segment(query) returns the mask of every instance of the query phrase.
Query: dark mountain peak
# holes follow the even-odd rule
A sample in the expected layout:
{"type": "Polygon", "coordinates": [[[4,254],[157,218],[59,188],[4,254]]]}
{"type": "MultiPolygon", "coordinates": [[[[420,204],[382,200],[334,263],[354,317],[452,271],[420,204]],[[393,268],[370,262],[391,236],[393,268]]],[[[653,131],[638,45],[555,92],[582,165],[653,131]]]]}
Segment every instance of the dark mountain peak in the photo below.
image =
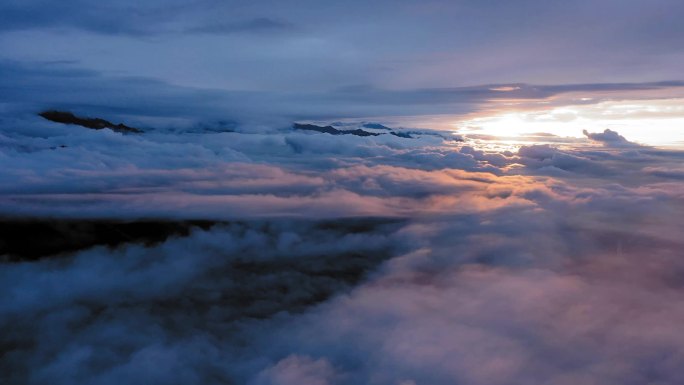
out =
{"type": "Polygon", "coordinates": [[[302,130],[313,131],[335,135],[340,135],[341,131],[331,126],[321,126],[309,124],[294,123],[293,128],[298,130],[302,130]]]}
{"type": "Polygon", "coordinates": [[[362,127],[370,129],[386,130],[391,131],[393,130],[391,128],[381,124],[377,123],[364,123],[362,127]]]}
{"type": "Polygon", "coordinates": [[[360,129],[348,130],[340,130],[335,128],[331,126],[321,126],[310,124],[306,124],[294,123],[293,128],[298,130],[302,130],[313,131],[335,135],[352,135],[365,137],[366,136],[377,136],[381,134],[368,132],[360,129]]]}
{"type": "Polygon", "coordinates": [[[96,130],[107,128],[117,132],[126,133],[139,133],[143,132],[142,130],[122,124],[115,124],[103,119],[97,118],[84,118],[76,116],[71,112],[52,110],[48,110],[38,114],[42,117],[53,122],[65,124],[72,124],[96,130]]]}

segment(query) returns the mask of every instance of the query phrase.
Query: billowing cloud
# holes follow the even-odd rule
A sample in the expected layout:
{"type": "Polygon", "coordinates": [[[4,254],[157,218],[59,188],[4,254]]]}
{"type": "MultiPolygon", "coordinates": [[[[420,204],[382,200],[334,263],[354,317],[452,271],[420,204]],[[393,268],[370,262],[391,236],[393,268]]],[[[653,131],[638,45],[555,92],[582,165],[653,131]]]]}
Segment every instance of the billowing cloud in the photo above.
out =
{"type": "Polygon", "coordinates": [[[678,278],[683,266],[678,259],[684,190],[677,172],[683,153],[640,146],[606,146],[575,140],[563,146],[537,145],[499,154],[428,132],[414,137],[333,135],[280,128],[268,131],[154,130],[135,135],[50,123],[37,118],[2,122],[0,208],[5,216],[95,217],[128,220],[153,217],[219,220],[216,225],[151,246],[131,242],[112,249],[101,246],[33,261],[1,263],[3,295],[0,317],[5,333],[0,342],[7,353],[0,361],[0,372],[5,383],[112,383],[383,384],[502,384],[540,382],[620,384],[680,381],[684,352],[675,326],[684,315],[678,278]]]}
{"type": "Polygon", "coordinates": [[[633,146],[635,143],[630,142],[624,137],[618,133],[610,129],[606,129],[603,133],[590,133],[586,130],[583,131],[584,135],[593,141],[600,142],[607,146],[633,146]]]}

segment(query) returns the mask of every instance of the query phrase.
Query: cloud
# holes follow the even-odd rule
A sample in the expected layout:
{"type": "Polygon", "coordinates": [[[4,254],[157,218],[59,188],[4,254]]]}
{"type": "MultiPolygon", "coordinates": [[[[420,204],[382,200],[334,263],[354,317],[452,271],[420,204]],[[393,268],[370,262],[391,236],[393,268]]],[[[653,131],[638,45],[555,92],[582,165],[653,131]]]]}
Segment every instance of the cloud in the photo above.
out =
{"type": "MultiPolygon", "coordinates": [[[[0,214],[17,217],[141,219],[221,219],[225,224],[147,246],[133,241],[111,248],[100,246],[35,261],[0,261],[0,326],[6,331],[1,338],[0,380],[7,383],[176,383],[451,384],[455,382],[474,384],[602,384],[680,383],[684,353],[677,325],[684,315],[679,277],[684,191],[679,177],[683,152],[626,144],[615,131],[587,135],[603,147],[576,140],[497,153],[468,138],[460,142],[427,130],[411,130],[413,138],[337,136],[292,130],[287,106],[278,105],[287,95],[190,89],[150,80],[113,78],[94,72],[47,63],[32,66],[4,62],[10,76],[0,81],[12,94],[3,94],[0,132],[0,214]],[[33,115],[32,108],[53,103],[58,94],[64,107],[147,129],[137,136],[52,123],[33,115]],[[50,83],[49,95],[26,91],[50,83]],[[263,113],[279,123],[249,119],[263,113]],[[93,97],[97,90],[109,90],[102,100],[93,97]]],[[[327,117],[336,105],[344,113],[384,109],[396,113],[406,106],[428,112],[455,103],[478,103],[491,97],[493,86],[409,91],[344,90],[328,95],[293,93],[294,105],[313,103],[301,116],[327,117]]],[[[520,84],[519,97],[547,97],[554,92],[520,84]]]]}
{"type": "Polygon", "coordinates": [[[593,141],[600,142],[607,146],[634,146],[635,143],[630,142],[625,138],[616,132],[607,128],[603,133],[590,133],[586,130],[583,131],[584,135],[588,138],[593,141]]]}
{"type": "MultiPolygon", "coordinates": [[[[10,111],[0,122],[0,214],[13,217],[112,218],[133,221],[141,218],[218,219],[224,224],[148,246],[132,241],[112,249],[99,246],[36,261],[3,261],[0,265],[0,326],[9,331],[1,337],[0,379],[5,383],[112,383],[255,384],[299,383],[326,384],[471,384],[582,383],[615,384],[680,381],[684,353],[676,325],[684,315],[679,278],[684,191],[679,176],[683,152],[624,144],[622,136],[612,131],[589,136],[608,145],[589,145],[588,140],[521,147],[518,151],[496,152],[465,137],[464,142],[426,130],[412,130],[414,138],[338,136],[292,130],[290,124],[258,126],[241,122],[208,130],[191,120],[193,106],[213,94],[166,93],[168,105],[128,111],[122,87],[104,118],[127,111],[119,121],[131,124],[167,118],[168,124],[134,135],[47,122],[6,98],[2,107],[10,111]]],[[[66,84],[115,87],[105,77],[88,71],[60,70],[57,77],[40,67],[7,66],[30,79],[56,79],[68,102],[92,112],[77,94],[69,102],[66,84]]],[[[150,96],[169,85],[153,81],[140,89],[150,96]]],[[[209,103],[203,111],[218,117],[219,108],[209,103]]],[[[29,103],[27,94],[13,102],[29,103]]]]}
{"type": "MultiPolygon", "coordinates": [[[[372,220],[307,221],[270,219],[234,222],[151,247],[128,245],[115,250],[96,248],[55,259],[0,265],[4,296],[0,319],[13,331],[0,340],[11,351],[0,364],[7,383],[41,383],[48,377],[57,383],[219,383],[228,381],[255,384],[288,383],[352,384],[359,383],[504,384],[529,382],[627,384],[654,380],[677,383],[684,354],[676,324],[684,314],[677,278],[684,268],[677,253],[683,247],[677,226],[683,213],[684,191],[679,184],[664,186],[666,178],[632,187],[607,182],[586,187],[572,179],[489,174],[460,170],[421,170],[378,165],[347,167],[321,172],[350,190],[392,197],[453,196],[458,203],[400,221],[372,220]],[[472,193],[488,204],[457,201],[472,193]]],[[[273,173],[270,168],[245,168],[244,175],[273,173]]]]}
{"type": "MultiPolygon", "coordinates": [[[[249,3],[217,0],[127,1],[95,5],[82,0],[66,0],[58,3],[42,0],[4,1],[0,9],[0,43],[3,47],[2,59],[45,62],[76,61],[85,69],[104,73],[151,78],[178,85],[228,90],[321,92],[361,85],[381,90],[426,90],[482,84],[496,98],[512,97],[531,92],[518,84],[557,84],[559,90],[570,90],[561,83],[595,85],[595,93],[601,90],[600,82],[620,84],[657,82],[664,79],[680,80],[676,57],[668,57],[681,50],[681,28],[675,15],[681,12],[681,5],[671,0],[659,0],[657,5],[646,10],[635,0],[617,2],[610,0],[598,5],[587,0],[571,4],[551,4],[538,0],[524,2],[515,6],[479,4],[475,2],[446,3],[440,0],[395,2],[384,0],[370,4],[357,0],[344,4],[311,4],[306,0],[284,3],[271,0],[249,3]],[[511,21],[527,17],[529,29],[511,21]],[[571,29],[572,25],[585,25],[582,31],[571,29]],[[449,37],[468,35],[470,39],[454,39],[449,37]],[[513,88],[508,93],[495,90],[513,88]]],[[[429,102],[432,95],[413,95],[429,102]]],[[[377,116],[384,111],[377,110],[364,116],[377,116]]]]}
{"type": "Polygon", "coordinates": [[[642,201],[637,205],[630,205],[640,193],[633,191],[611,204],[616,192],[606,192],[583,201],[558,197],[541,204],[542,210],[519,208],[466,216],[436,218],[404,228],[400,236],[415,240],[415,251],[388,261],[373,280],[275,331],[278,349],[271,366],[296,355],[329,362],[343,379],[340,383],[432,383],[504,384],[537,382],[623,384],[658,380],[673,384],[681,379],[677,364],[684,357],[678,332],[671,321],[684,317],[684,304],[677,298],[680,288],[676,278],[683,266],[677,257],[681,244],[674,229],[650,232],[646,223],[656,216],[661,220],[675,220],[681,210],[666,214],[676,197],[642,201]],[[614,223],[631,223],[617,229],[614,223]]]}
{"type": "Polygon", "coordinates": [[[250,384],[259,385],[281,384],[284,385],[308,384],[315,385],[324,385],[333,384],[336,376],[335,369],[325,359],[313,360],[309,357],[302,357],[294,355],[286,358],[280,361],[276,366],[267,369],[260,373],[255,380],[250,384]]]}
{"type": "MultiPolygon", "coordinates": [[[[130,246],[113,251],[100,247],[55,260],[1,265],[4,304],[0,307],[2,328],[11,332],[0,337],[0,344],[9,351],[0,364],[0,377],[6,383],[40,383],[50,378],[57,383],[85,382],[107,384],[125,380],[134,383],[210,383],[230,378],[231,344],[242,338],[240,330],[255,333],[244,325],[256,326],[272,317],[284,318],[316,304],[356,283],[402,243],[390,240],[399,223],[373,220],[331,222],[292,221],[233,223],[215,227],[210,231],[195,231],[188,238],[170,240],[157,247],[130,246]],[[35,322],[23,322],[28,316],[35,322]]],[[[272,375],[298,376],[293,365],[282,367],[272,375]]]]}
{"type": "MultiPolygon", "coordinates": [[[[182,86],[150,77],[117,76],[86,69],[82,66],[60,62],[28,62],[0,59],[0,71],[9,75],[0,79],[0,87],[5,88],[0,100],[6,112],[4,120],[21,118],[26,119],[28,115],[51,109],[67,110],[79,115],[102,118],[142,128],[191,129],[224,125],[229,121],[232,129],[258,130],[290,127],[293,121],[308,120],[363,119],[369,116],[379,116],[400,121],[407,116],[423,116],[439,114],[460,115],[496,108],[503,99],[513,98],[523,105],[578,92],[616,91],[628,93],[636,90],[666,92],[681,88],[680,82],[618,84],[586,84],[547,86],[519,84],[517,90],[504,93],[490,90],[494,85],[443,88],[390,90],[372,87],[328,89],[324,92],[302,86],[298,81],[287,85],[287,90],[235,90],[182,86]]],[[[590,103],[598,103],[611,97],[598,94],[590,103]]]]}
{"type": "Polygon", "coordinates": [[[48,1],[38,0],[31,0],[24,2],[11,1],[3,4],[1,9],[3,30],[40,29],[54,27],[69,27],[82,29],[104,34],[120,34],[137,36],[152,33],[159,24],[167,21],[181,10],[179,2],[175,2],[164,8],[161,3],[154,1],[149,1],[138,3],[123,1],[110,5],[92,5],[80,0],[69,0],[57,5],[48,1]]]}
{"type": "Polygon", "coordinates": [[[137,135],[124,135],[107,130],[94,131],[82,127],[56,124],[32,116],[28,119],[7,119],[0,127],[0,146],[3,150],[0,165],[4,165],[0,180],[5,182],[0,190],[0,211],[6,215],[51,215],[83,217],[138,218],[230,219],[248,217],[305,215],[313,217],[358,216],[410,216],[444,210],[460,212],[504,205],[527,204],[526,190],[542,191],[550,186],[533,179],[539,175],[573,179],[573,183],[597,183],[600,178],[610,177],[617,183],[635,182],[654,183],[672,180],[671,175],[652,170],[675,167],[681,160],[679,153],[632,146],[627,147],[563,149],[547,145],[524,146],[516,153],[494,153],[432,135],[416,134],[410,139],[386,135],[372,137],[332,136],[287,129],[251,132],[241,129],[236,132],[156,130],[137,135]]]}
{"type": "Polygon", "coordinates": [[[197,33],[224,34],[245,33],[268,34],[275,34],[290,33],[296,31],[296,28],[293,24],[270,18],[262,17],[243,22],[239,22],[219,23],[199,26],[189,29],[188,32],[197,33]]]}
{"type": "Polygon", "coordinates": [[[282,2],[128,0],[96,5],[81,1],[9,0],[0,6],[0,215],[15,220],[71,220],[211,219],[222,222],[208,230],[197,228],[148,245],[130,239],[114,247],[96,246],[30,261],[3,255],[0,264],[0,382],[10,384],[394,384],[681,384],[684,361],[681,238],[684,198],[681,164],[684,152],[635,145],[613,130],[585,134],[587,139],[546,138],[554,145],[525,145],[516,150],[494,151],[492,137],[456,137],[424,128],[403,127],[413,138],[336,136],[291,130],[292,121],[340,121],[350,128],[371,121],[390,126],[412,116],[429,123],[434,114],[463,115],[542,104],[557,106],[680,95],[681,1],[657,0],[648,8],[634,0],[555,2],[532,0],[496,4],[478,1],[282,2]],[[145,132],[134,135],[49,123],[34,114],[52,107],[143,128],[145,132]]]}
{"type": "Polygon", "coordinates": [[[608,134],[595,134],[604,145],[599,147],[573,143],[574,147],[568,148],[564,146],[540,145],[522,146],[512,161],[525,166],[515,172],[530,175],[547,175],[562,178],[572,178],[573,183],[583,184],[587,182],[599,182],[600,178],[610,178],[611,181],[629,186],[633,183],[651,184],[675,180],[682,154],[680,150],[666,150],[643,146],[630,142],[622,141],[622,136],[611,130],[608,134]]]}

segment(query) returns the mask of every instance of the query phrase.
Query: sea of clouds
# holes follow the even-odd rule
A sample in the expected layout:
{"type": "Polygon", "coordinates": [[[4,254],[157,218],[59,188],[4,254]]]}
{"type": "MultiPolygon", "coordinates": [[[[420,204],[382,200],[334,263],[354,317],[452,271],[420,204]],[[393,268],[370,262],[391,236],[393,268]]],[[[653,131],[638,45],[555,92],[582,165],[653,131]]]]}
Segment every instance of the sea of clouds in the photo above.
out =
{"type": "Polygon", "coordinates": [[[611,131],[586,134],[586,140],[550,145],[531,145],[501,153],[487,152],[470,143],[432,135],[359,137],[288,130],[223,132],[219,130],[152,131],[135,136],[54,124],[38,119],[6,119],[0,120],[0,214],[9,217],[214,219],[221,224],[152,246],[133,243],[114,248],[97,247],[42,260],[0,263],[0,379],[7,384],[277,384],[282,385],[385,384],[408,385],[471,384],[475,385],[520,384],[678,384],[684,382],[684,254],[684,167],[684,152],[639,146],[611,131]]]}

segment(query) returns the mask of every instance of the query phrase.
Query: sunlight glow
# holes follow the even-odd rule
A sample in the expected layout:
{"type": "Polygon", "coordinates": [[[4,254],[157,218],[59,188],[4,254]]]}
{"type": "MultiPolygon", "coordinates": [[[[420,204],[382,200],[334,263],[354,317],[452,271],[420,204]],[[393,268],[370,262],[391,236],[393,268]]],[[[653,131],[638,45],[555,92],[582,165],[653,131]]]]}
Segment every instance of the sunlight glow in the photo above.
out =
{"type": "Polygon", "coordinates": [[[646,145],[684,147],[684,99],[667,99],[665,100],[648,100],[608,101],[595,104],[553,107],[545,110],[517,111],[506,111],[493,115],[476,117],[453,124],[459,134],[480,138],[490,136],[515,141],[535,141],[551,135],[569,138],[584,138],[583,131],[600,132],[608,128],[618,132],[629,140],[646,145]]]}

